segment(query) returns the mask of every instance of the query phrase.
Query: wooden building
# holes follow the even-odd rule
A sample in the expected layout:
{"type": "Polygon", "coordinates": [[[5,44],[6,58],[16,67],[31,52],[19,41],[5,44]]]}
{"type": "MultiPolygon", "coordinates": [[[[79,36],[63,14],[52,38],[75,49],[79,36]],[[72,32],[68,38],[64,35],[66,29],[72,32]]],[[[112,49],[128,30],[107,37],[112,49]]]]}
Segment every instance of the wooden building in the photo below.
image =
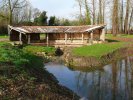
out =
{"type": "Polygon", "coordinates": [[[14,41],[12,42],[19,41],[20,43],[31,44],[41,44],[49,46],[70,46],[68,45],[73,46],[89,45],[95,43],[100,43],[104,41],[105,41],[105,25],[88,25],[84,26],[24,26],[18,27],[8,26],[8,32],[10,37],[10,41],[14,41]]]}

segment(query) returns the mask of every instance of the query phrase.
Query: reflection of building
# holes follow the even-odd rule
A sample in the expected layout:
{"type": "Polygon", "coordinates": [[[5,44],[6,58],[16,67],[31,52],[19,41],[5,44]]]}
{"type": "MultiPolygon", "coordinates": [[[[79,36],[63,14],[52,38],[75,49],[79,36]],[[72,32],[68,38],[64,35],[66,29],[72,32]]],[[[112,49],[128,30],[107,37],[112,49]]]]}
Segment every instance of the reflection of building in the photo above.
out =
{"type": "Polygon", "coordinates": [[[69,46],[69,45],[73,46],[87,45],[95,43],[102,43],[100,42],[105,41],[105,25],[89,25],[85,26],[24,26],[18,27],[8,26],[8,29],[10,37],[10,41],[17,41],[28,44],[33,44],[31,43],[38,44],[50,45],[54,46],[63,45],[69,46]],[[41,38],[43,35],[43,41],[41,38]]]}

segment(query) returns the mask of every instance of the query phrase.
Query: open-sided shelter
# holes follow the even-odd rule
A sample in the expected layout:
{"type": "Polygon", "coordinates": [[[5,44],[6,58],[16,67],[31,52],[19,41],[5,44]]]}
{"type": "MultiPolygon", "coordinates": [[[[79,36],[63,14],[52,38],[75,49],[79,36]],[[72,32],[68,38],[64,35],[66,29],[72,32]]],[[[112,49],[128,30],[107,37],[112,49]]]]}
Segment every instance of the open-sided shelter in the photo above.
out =
{"type": "Polygon", "coordinates": [[[100,43],[104,41],[105,41],[105,25],[87,25],[83,26],[24,26],[18,27],[8,26],[8,32],[10,37],[10,41],[18,41],[22,43],[29,44],[41,44],[49,46],[58,46],[60,45],[65,46],[72,45],[70,46],[79,45],[87,45],[95,43],[100,43]]]}

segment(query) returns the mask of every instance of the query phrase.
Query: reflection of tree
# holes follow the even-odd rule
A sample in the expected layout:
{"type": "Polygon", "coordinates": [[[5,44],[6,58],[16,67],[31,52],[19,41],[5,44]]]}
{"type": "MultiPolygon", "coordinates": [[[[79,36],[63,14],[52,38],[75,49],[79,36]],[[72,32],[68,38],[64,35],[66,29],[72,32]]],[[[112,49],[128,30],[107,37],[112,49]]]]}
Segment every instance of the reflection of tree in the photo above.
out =
{"type": "Polygon", "coordinates": [[[88,89],[88,83],[90,79],[88,77],[88,73],[87,72],[83,73],[85,72],[80,72],[76,78],[77,78],[77,90],[79,93],[84,92],[80,90],[87,89],[88,89]]]}
{"type": "Polygon", "coordinates": [[[133,100],[133,58],[129,58],[130,65],[131,69],[131,91],[130,96],[130,100],[133,100]]]}
{"type": "Polygon", "coordinates": [[[120,90],[122,87],[122,81],[121,83],[122,77],[122,63],[123,65],[122,59],[119,63],[119,67],[120,73],[119,78],[120,86],[120,90]]]}
{"type": "Polygon", "coordinates": [[[94,86],[95,82],[94,79],[95,81],[95,72],[92,72],[92,85],[93,83],[92,87],[91,98],[91,100],[94,100],[95,94],[94,96],[94,92],[95,84],[94,86]]]}
{"type": "Polygon", "coordinates": [[[133,100],[133,58],[128,59],[124,60],[126,59],[117,62],[113,62],[111,66],[109,65],[106,67],[104,72],[98,71],[90,72],[88,73],[80,72],[76,78],[77,78],[77,88],[79,93],[87,97],[88,97],[89,100],[105,100],[108,95],[109,99],[116,100],[133,100]],[[110,94],[111,93],[113,94],[110,94]]]}
{"type": "Polygon", "coordinates": [[[80,87],[79,89],[80,85],[80,82],[81,72],[80,72],[77,78],[77,90],[79,93],[80,89],[80,87]]]}
{"type": "Polygon", "coordinates": [[[96,94],[95,87],[95,80],[96,76],[95,78],[95,72],[92,72],[91,75],[92,82],[90,88],[89,88],[91,92],[89,92],[88,96],[90,100],[95,100],[95,92],[96,94]]]}
{"type": "Polygon", "coordinates": [[[101,98],[100,94],[101,96],[101,72],[100,71],[96,71],[96,72],[87,73],[86,71],[86,73],[80,72],[76,78],[77,78],[77,85],[76,83],[77,87],[77,91],[80,93],[84,93],[83,92],[87,95],[86,93],[88,93],[88,96],[90,100],[100,100],[101,98]]]}
{"type": "Polygon", "coordinates": [[[129,83],[128,74],[128,59],[125,59],[125,67],[124,65],[125,69],[125,98],[126,96],[128,100],[129,98],[128,99],[129,92],[129,88],[128,81],[129,83]]]}
{"type": "Polygon", "coordinates": [[[97,100],[101,100],[100,99],[101,90],[100,92],[101,81],[101,72],[99,70],[98,75],[98,92],[97,96],[98,96],[97,100]]]}
{"type": "Polygon", "coordinates": [[[117,90],[117,63],[115,61],[112,65],[112,100],[116,100],[117,90]]]}

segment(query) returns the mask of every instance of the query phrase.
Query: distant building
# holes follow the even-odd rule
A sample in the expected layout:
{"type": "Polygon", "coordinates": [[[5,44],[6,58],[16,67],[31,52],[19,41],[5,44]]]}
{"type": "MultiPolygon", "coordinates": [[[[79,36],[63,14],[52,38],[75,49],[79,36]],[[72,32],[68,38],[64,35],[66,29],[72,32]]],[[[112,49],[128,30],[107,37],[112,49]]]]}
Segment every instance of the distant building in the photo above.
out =
{"type": "Polygon", "coordinates": [[[51,46],[74,46],[89,45],[95,43],[100,43],[105,41],[105,25],[87,25],[83,26],[24,26],[18,27],[8,26],[8,32],[10,37],[10,41],[18,41],[22,43],[29,44],[35,44],[51,46]]]}

